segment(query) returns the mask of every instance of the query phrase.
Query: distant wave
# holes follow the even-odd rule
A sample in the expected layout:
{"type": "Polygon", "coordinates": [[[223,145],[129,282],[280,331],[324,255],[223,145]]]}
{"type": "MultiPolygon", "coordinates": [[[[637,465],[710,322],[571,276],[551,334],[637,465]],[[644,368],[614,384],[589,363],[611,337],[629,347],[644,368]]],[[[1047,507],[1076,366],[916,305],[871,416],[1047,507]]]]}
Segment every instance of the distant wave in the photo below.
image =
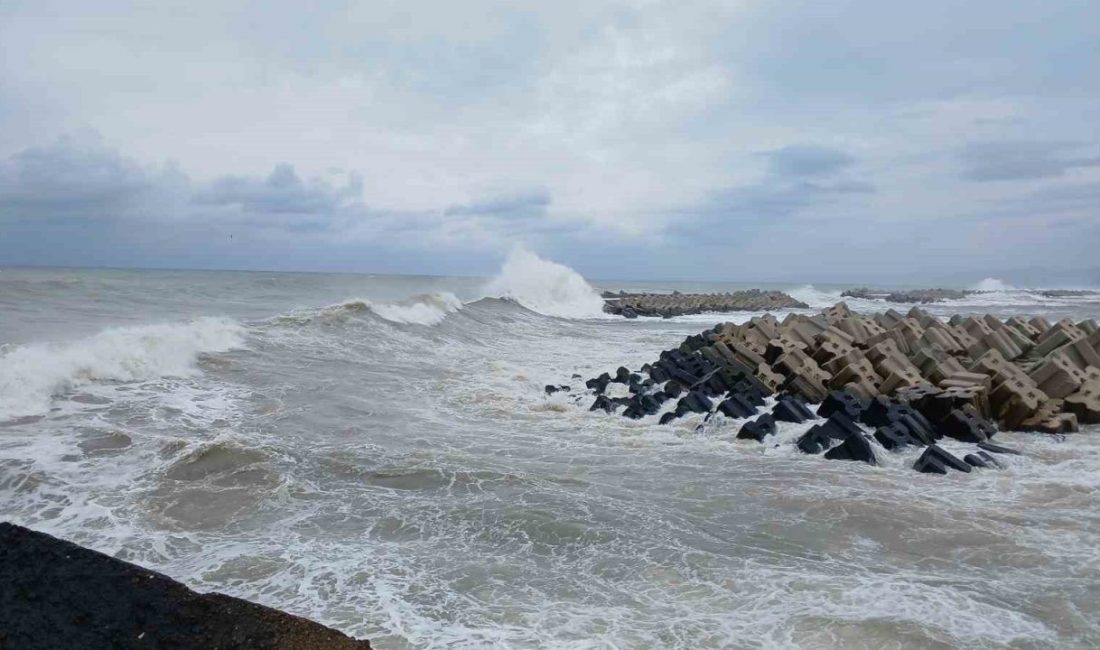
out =
{"type": "Polygon", "coordinates": [[[166,324],[109,328],[91,337],[65,345],[33,344],[11,348],[0,353],[0,420],[48,413],[52,396],[97,381],[141,381],[167,377],[188,377],[200,374],[195,362],[200,354],[222,352],[244,346],[243,327],[234,321],[222,318],[201,318],[188,323],[166,324]]]}
{"type": "Polygon", "coordinates": [[[498,276],[488,283],[483,291],[489,296],[510,299],[529,309],[545,315],[563,318],[600,318],[606,316],[603,311],[604,301],[598,292],[578,273],[570,267],[543,259],[525,248],[517,247],[511,251],[498,276]]]}
{"type": "Polygon", "coordinates": [[[973,291],[996,292],[1017,291],[1021,289],[1007,283],[1000,279],[996,278],[987,277],[971,287],[973,291]]]}

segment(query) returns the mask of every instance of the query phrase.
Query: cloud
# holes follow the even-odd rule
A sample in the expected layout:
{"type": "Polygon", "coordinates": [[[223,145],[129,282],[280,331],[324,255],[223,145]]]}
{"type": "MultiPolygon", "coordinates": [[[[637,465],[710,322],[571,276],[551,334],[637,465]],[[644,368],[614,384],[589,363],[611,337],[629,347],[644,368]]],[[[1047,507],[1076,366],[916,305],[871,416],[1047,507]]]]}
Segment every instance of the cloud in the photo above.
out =
{"type": "Polygon", "coordinates": [[[958,154],[963,167],[963,178],[975,181],[1029,180],[1059,177],[1074,169],[1100,166],[1100,155],[1090,156],[1074,155],[1083,147],[1069,143],[1025,141],[1000,141],[994,142],[969,143],[958,154]]]}
{"type": "Polygon", "coordinates": [[[851,155],[833,148],[811,145],[792,145],[762,154],[769,159],[771,173],[776,176],[805,177],[824,176],[831,175],[853,164],[855,160],[851,155]]]}
{"type": "MultiPolygon", "coordinates": [[[[1007,3],[990,0],[938,0],[910,7],[870,0],[764,2],[595,0],[579,6],[494,0],[355,3],[322,0],[309,6],[209,0],[139,6],[129,1],[14,0],[0,8],[0,123],[0,262],[50,260],[59,263],[126,263],[319,269],[488,272],[516,240],[557,253],[586,272],[641,276],[653,269],[683,277],[737,276],[739,259],[792,275],[907,267],[910,275],[927,265],[896,250],[916,245],[941,268],[977,269],[992,256],[1019,253],[1016,243],[981,241],[1000,221],[1025,232],[1045,228],[1051,213],[1088,240],[1093,208],[1064,185],[1100,184],[1096,44],[1100,36],[1093,3],[1083,0],[1007,3]],[[56,137],[91,129],[103,138],[56,137]]],[[[1036,236],[1029,254],[1080,265],[1079,254],[1061,255],[1065,242],[1036,236]]]]}
{"type": "Polygon", "coordinates": [[[544,215],[552,199],[546,191],[537,191],[514,195],[490,198],[473,203],[448,206],[443,213],[447,215],[497,215],[527,217],[544,215]]]}

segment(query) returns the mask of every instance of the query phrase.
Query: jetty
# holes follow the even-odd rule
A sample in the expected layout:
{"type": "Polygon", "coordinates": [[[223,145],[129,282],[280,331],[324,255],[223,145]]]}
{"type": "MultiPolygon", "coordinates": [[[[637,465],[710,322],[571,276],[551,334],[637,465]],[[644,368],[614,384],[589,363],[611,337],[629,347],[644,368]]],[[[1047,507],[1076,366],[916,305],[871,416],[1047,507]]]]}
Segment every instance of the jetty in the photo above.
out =
{"type": "Polygon", "coordinates": [[[806,453],[825,453],[826,457],[875,462],[875,447],[892,450],[915,446],[926,448],[915,468],[936,473],[999,465],[992,454],[1012,452],[992,441],[998,431],[1030,431],[1051,434],[1077,433],[1081,424],[1100,424],[1100,328],[1094,320],[1052,322],[1042,317],[954,316],[945,321],[915,306],[904,314],[892,309],[870,315],[857,314],[842,302],[815,314],[789,313],[782,321],[768,313],[741,324],[725,323],[686,338],[678,347],[661,352],[655,360],[635,370],[622,367],[586,381],[585,391],[593,401],[589,409],[634,419],[650,417],[665,425],[690,414],[743,420],[737,437],[764,442],[777,431],[777,422],[815,423],[795,444],[806,453]],[[936,443],[945,437],[979,446],[959,460],[936,443]],[[616,383],[626,388],[613,398],[607,387],[616,383]]]}

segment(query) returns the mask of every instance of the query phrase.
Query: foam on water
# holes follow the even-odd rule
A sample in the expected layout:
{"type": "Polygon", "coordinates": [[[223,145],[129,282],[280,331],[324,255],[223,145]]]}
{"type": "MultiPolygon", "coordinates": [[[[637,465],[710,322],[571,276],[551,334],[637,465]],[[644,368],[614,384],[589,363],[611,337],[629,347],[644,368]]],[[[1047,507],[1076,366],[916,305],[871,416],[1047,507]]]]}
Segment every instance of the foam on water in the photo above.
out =
{"type": "Polygon", "coordinates": [[[463,303],[452,292],[419,295],[407,301],[390,304],[376,304],[372,306],[372,311],[384,319],[398,323],[426,325],[434,325],[439,323],[450,314],[459,310],[463,307],[463,303]]]}
{"type": "Polygon", "coordinates": [[[567,266],[543,259],[523,247],[516,247],[511,251],[500,272],[485,288],[486,295],[511,299],[527,308],[545,315],[563,318],[602,318],[604,302],[599,293],[578,273],[567,266]]]}
{"type": "Polygon", "coordinates": [[[199,373],[196,363],[199,354],[223,352],[244,345],[243,327],[231,320],[209,317],[186,323],[109,328],[90,338],[63,345],[33,344],[4,350],[0,356],[0,421],[17,417],[43,414],[49,410],[51,398],[59,393],[97,381],[131,382],[167,377],[189,377],[199,373]]]}
{"type": "MultiPolygon", "coordinates": [[[[1038,647],[1094,646],[1100,642],[1095,585],[1100,583],[1100,430],[1066,437],[998,433],[998,441],[1024,449],[1026,455],[1000,458],[1006,469],[925,476],[910,469],[920,449],[894,453],[876,448],[879,467],[803,455],[792,444],[811,424],[781,423],[765,444],[735,439],[744,420],[691,415],[661,427],[655,415],[638,420],[587,411],[594,396],[582,390],[583,380],[622,365],[634,369],[715,322],[752,315],[705,315],[666,320],[548,318],[532,311],[554,292],[511,281],[513,301],[478,300],[437,320],[417,311],[441,285],[435,279],[402,294],[383,286],[376,295],[422,295],[385,303],[413,309],[380,314],[377,301],[361,300],[289,312],[291,305],[321,304],[373,291],[343,284],[323,299],[299,294],[246,321],[248,352],[204,359],[198,376],[195,358],[128,375],[102,367],[68,391],[50,388],[50,418],[5,423],[0,438],[0,515],[157,569],[204,591],[217,590],[308,616],[388,648],[1038,647]],[[570,384],[572,391],[545,395],[545,384],[570,384]]],[[[1072,306],[1075,319],[1095,316],[1097,307],[1072,306]]],[[[840,296],[820,291],[814,306],[832,305],[840,296]]],[[[961,455],[974,446],[945,440],[943,446],[961,455]]],[[[11,348],[0,357],[0,376],[10,369],[11,348]]],[[[1028,310],[1041,314],[1047,303],[1031,303],[1028,310]]],[[[98,346],[94,336],[71,345],[98,346]]],[[[473,282],[458,295],[477,295],[473,282]]]]}

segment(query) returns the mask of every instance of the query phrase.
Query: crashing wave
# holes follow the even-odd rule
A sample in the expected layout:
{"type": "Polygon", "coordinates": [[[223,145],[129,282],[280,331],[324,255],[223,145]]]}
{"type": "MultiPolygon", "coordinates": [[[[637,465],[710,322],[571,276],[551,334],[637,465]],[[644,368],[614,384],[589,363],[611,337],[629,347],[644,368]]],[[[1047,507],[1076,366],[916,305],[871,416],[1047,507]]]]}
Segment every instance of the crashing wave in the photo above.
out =
{"type": "Polygon", "coordinates": [[[454,294],[447,292],[420,295],[401,303],[381,304],[371,305],[371,310],[381,318],[393,322],[406,324],[435,325],[442,321],[450,314],[460,310],[463,306],[463,302],[454,294]]]}
{"type": "Polygon", "coordinates": [[[523,247],[516,247],[510,253],[497,277],[487,284],[484,291],[491,296],[510,299],[531,310],[545,315],[563,318],[599,318],[604,316],[604,301],[598,292],[578,273],[570,267],[543,259],[523,247]]]}
{"type": "Polygon", "coordinates": [[[998,292],[1017,291],[1019,288],[1009,284],[998,278],[987,277],[971,287],[972,290],[982,292],[998,292]]]}
{"type": "Polygon", "coordinates": [[[0,353],[0,421],[25,416],[41,415],[49,410],[52,397],[77,387],[99,381],[142,381],[168,377],[191,377],[200,373],[196,364],[199,354],[223,352],[244,346],[244,328],[236,322],[225,318],[201,318],[188,323],[165,324],[109,328],[91,337],[65,345],[35,344],[14,347],[0,353]]]}

